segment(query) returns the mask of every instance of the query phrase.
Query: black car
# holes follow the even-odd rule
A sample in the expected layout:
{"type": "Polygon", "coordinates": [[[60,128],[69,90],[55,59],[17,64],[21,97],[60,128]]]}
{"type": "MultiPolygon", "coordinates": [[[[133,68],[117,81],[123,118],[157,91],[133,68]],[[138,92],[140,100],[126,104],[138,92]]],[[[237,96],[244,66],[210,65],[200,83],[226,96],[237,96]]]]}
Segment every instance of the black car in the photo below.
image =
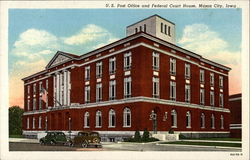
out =
{"type": "Polygon", "coordinates": [[[61,144],[65,145],[67,143],[67,139],[66,135],[62,132],[48,132],[46,136],[40,139],[39,141],[41,145],[46,144],[54,145],[57,144],[61,144]]]}

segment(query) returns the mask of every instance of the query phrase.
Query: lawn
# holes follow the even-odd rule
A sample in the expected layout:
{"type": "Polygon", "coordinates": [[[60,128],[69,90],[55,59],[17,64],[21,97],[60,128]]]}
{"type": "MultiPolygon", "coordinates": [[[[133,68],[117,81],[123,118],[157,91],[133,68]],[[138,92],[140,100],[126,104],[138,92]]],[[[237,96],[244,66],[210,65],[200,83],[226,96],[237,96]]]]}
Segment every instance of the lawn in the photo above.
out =
{"type": "Polygon", "coordinates": [[[220,141],[241,141],[241,138],[182,138],[180,139],[187,140],[205,140],[220,141]]]}
{"type": "Polygon", "coordinates": [[[26,138],[22,135],[9,135],[9,138],[26,138]]]}
{"type": "Polygon", "coordinates": [[[241,143],[231,143],[215,142],[203,142],[187,141],[176,141],[172,142],[164,142],[160,144],[175,144],[190,145],[194,145],[209,146],[217,146],[232,147],[241,147],[241,143]]]}

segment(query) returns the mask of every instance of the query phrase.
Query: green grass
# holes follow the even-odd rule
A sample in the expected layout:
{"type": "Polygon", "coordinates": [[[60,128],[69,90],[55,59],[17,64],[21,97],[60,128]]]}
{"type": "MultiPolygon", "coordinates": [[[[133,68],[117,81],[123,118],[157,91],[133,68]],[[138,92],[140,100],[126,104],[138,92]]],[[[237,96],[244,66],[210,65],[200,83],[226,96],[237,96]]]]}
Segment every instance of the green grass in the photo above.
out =
{"type": "Polygon", "coordinates": [[[241,147],[241,143],[230,143],[214,142],[202,142],[186,141],[176,141],[172,142],[164,142],[160,144],[175,144],[190,145],[194,145],[209,146],[218,146],[233,147],[241,147]]]}
{"type": "Polygon", "coordinates": [[[24,138],[24,136],[22,135],[9,135],[9,138],[24,138]]]}
{"type": "Polygon", "coordinates": [[[241,138],[182,138],[180,139],[187,140],[206,140],[221,141],[241,141],[241,138]]]}

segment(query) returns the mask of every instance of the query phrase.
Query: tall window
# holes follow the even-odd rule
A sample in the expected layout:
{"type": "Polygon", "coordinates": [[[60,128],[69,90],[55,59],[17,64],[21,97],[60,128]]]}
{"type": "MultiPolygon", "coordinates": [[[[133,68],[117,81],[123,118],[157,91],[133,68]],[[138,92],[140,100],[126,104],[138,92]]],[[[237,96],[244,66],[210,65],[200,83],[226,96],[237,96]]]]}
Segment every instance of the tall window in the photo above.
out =
{"type": "Polygon", "coordinates": [[[102,85],[103,84],[99,83],[97,84],[96,85],[96,101],[98,102],[102,100],[102,85]]]}
{"type": "Polygon", "coordinates": [[[33,117],[32,128],[35,129],[35,117],[33,117]]]}
{"type": "Polygon", "coordinates": [[[168,35],[171,36],[171,28],[172,27],[168,26],[168,35]]]}
{"type": "Polygon", "coordinates": [[[176,82],[172,81],[170,81],[170,100],[176,100],[176,82]]]}
{"type": "Polygon", "coordinates": [[[210,91],[210,105],[213,106],[214,106],[214,92],[212,91],[210,91]]]}
{"type": "Polygon", "coordinates": [[[116,96],[116,81],[115,80],[111,80],[109,83],[109,98],[110,100],[114,100],[116,96]]]}
{"type": "Polygon", "coordinates": [[[138,27],[140,28],[140,33],[142,30],[142,26],[138,27]]]}
{"type": "Polygon", "coordinates": [[[131,67],[132,61],[131,52],[127,53],[125,53],[124,56],[124,70],[129,70],[131,67]]]}
{"type": "Polygon", "coordinates": [[[90,79],[90,66],[86,66],[85,69],[85,81],[91,80],[90,79]]]}
{"type": "Polygon", "coordinates": [[[129,108],[125,108],[123,112],[123,126],[126,127],[131,127],[131,110],[129,108]]]}
{"type": "Polygon", "coordinates": [[[200,83],[204,83],[205,81],[205,74],[204,70],[200,70],[200,83]]]}
{"type": "Polygon", "coordinates": [[[84,117],[84,128],[89,128],[90,126],[90,117],[89,112],[85,112],[84,117]]]}
{"type": "Polygon", "coordinates": [[[36,94],[36,84],[33,84],[33,94],[36,94]]]}
{"type": "Polygon", "coordinates": [[[27,88],[27,94],[30,95],[30,85],[28,85],[27,88]]]}
{"type": "Polygon", "coordinates": [[[29,126],[30,122],[29,121],[29,117],[27,117],[27,129],[31,128],[29,126]]]}
{"type": "Polygon", "coordinates": [[[144,32],[146,32],[146,24],[144,24],[144,32]]]}
{"type": "Polygon", "coordinates": [[[223,95],[221,92],[219,95],[219,106],[222,107],[223,107],[224,103],[223,98],[224,100],[223,95]]]}
{"type": "Polygon", "coordinates": [[[185,102],[188,102],[189,104],[191,97],[190,99],[191,95],[190,85],[187,85],[186,83],[185,88],[185,102]]]}
{"type": "Polygon", "coordinates": [[[97,62],[96,65],[96,77],[98,78],[102,77],[102,62],[97,62]]]}
{"type": "Polygon", "coordinates": [[[163,34],[163,23],[161,23],[161,31],[163,34]]]}
{"type": "Polygon", "coordinates": [[[164,33],[167,34],[167,25],[164,25],[164,33]]]}
{"type": "Polygon", "coordinates": [[[29,112],[30,108],[30,100],[28,98],[27,103],[27,109],[29,112]]]}
{"type": "MultiPolygon", "coordinates": [[[[48,78],[46,81],[46,89],[47,93],[45,94],[48,94],[48,78]]],[[[47,98],[46,101],[46,109],[48,106],[48,95],[45,97],[47,98]]]]}
{"type": "Polygon", "coordinates": [[[176,59],[172,58],[170,58],[170,74],[175,75],[176,73],[176,59]]]}
{"type": "Polygon", "coordinates": [[[131,77],[128,77],[124,78],[124,97],[126,98],[131,97],[131,77]]]}
{"type": "Polygon", "coordinates": [[[219,76],[219,87],[222,88],[223,88],[223,76],[219,76]]]}
{"type": "Polygon", "coordinates": [[[33,110],[36,110],[36,98],[33,98],[33,110]]]}
{"type": "Polygon", "coordinates": [[[39,82],[39,94],[41,92],[42,88],[42,82],[39,82]]]}
{"type": "Polygon", "coordinates": [[[138,31],[137,27],[136,29],[135,27],[135,33],[139,32],[138,31]]]}
{"type": "Polygon", "coordinates": [[[99,128],[102,126],[102,115],[101,111],[97,111],[96,114],[96,127],[99,128]]]}
{"type": "Polygon", "coordinates": [[[221,128],[222,129],[224,129],[224,118],[222,114],[220,118],[221,124],[220,122],[221,128]]]}
{"type": "Polygon", "coordinates": [[[171,113],[171,119],[172,125],[171,123],[172,128],[176,128],[177,126],[177,114],[175,110],[172,110],[171,113]]]}
{"type": "Polygon", "coordinates": [[[159,70],[159,60],[160,56],[159,58],[159,53],[154,52],[152,53],[153,61],[153,69],[155,70],[159,70]]]}
{"type": "Polygon", "coordinates": [[[214,86],[214,73],[210,73],[210,85],[213,86],[214,86]]]}
{"type": "Polygon", "coordinates": [[[90,101],[90,86],[85,86],[85,103],[89,103],[90,101]]]}
{"type": "Polygon", "coordinates": [[[186,114],[186,128],[191,128],[191,114],[189,110],[186,114]]]}
{"type": "Polygon", "coordinates": [[[109,61],[109,72],[110,74],[114,74],[116,70],[116,57],[112,57],[114,58],[110,58],[109,61]]]}
{"type": "Polygon", "coordinates": [[[159,78],[153,77],[153,97],[155,98],[159,98],[159,78]]]}
{"type": "Polygon", "coordinates": [[[201,128],[205,128],[205,114],[203,112],[201,115],[201,128]]]}
{"type": "Polygon", "coordinates": [[[214,114],[212,114],[211,119],[211,128],[214,129],[215,129],[215,119],[214,114]]]}
{"type": "Polygon", "coordinates": [[[39,110],[43,109],[42,108],[42,97],[39,97],[39,110]]]}
{"type": "Polygon", "coordinates": [[[41,129],[42,118],[43,117],[39,116],[39,123],[38,128],[41,129]]]}
{"type": "Polygon", "coordinates": [[[203,105],[205,104],[205,90],[204,89],[200,89],[200,104],[203,105]]]}
{"type": "Polygon", "coordinates": [[[189,79],[191,74],[190,69],[190,64],[185,64],[185,78],[189,79]]]}
{"type": "Polygon", "coordinates": [[[115,127],[115,123],[117,123],[115,121],[116,117],[115,112],[112,108],[109,112],[109,127],[115,127]]]}

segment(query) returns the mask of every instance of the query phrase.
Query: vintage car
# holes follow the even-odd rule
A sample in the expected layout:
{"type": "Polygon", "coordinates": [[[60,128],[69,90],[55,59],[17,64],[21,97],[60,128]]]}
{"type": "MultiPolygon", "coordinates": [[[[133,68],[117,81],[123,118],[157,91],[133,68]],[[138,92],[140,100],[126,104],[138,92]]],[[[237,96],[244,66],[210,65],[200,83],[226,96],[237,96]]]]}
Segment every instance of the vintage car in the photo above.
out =
{"type": "Polygon", "coordinates": [[[92,132],[82,131],[78,133],[78,135],[73,138],[69,143],[70,146],[74,146],[79,145],[84,148],[86,148],[90,146],[101,147],[101,142],[100,144],[101,138],[100,140],[99,133],[97,132],[92,132]]]}
{"type": "Polygon", "coordinates": [[[68,143],[68,141],[65,134],[62,132],[48,132],[46,136],[40,139],[39,141],[41,145],[46,144],[54,145],[57,144],[62,144],[64,145],[68,143]]]}

